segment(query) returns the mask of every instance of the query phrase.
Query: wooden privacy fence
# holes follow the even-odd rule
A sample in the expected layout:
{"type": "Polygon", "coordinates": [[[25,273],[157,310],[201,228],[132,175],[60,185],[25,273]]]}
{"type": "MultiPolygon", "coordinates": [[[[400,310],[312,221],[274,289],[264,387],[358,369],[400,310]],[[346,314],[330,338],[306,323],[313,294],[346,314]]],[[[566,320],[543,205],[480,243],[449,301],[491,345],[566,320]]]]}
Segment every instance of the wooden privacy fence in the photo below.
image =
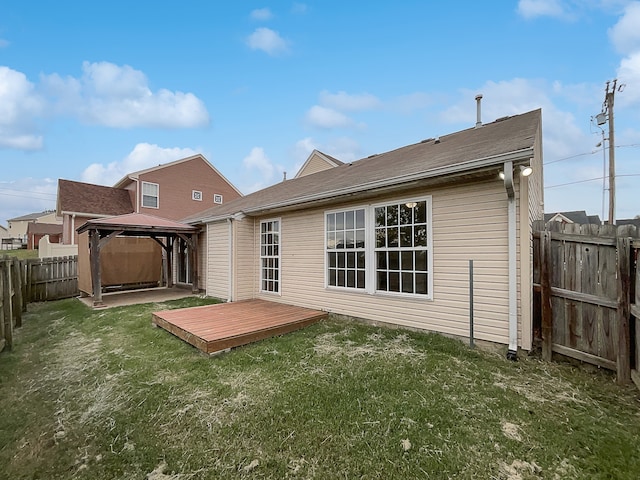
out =
{"type": "Polygon", "coordinates": [[[640,240],[635,226],[583,225],[538,222],[534,227],[534,294],[535,306],[534,334],[542,337],[542,357],[550,361],[553,352],[616,371],[618,383],[628,383],[633,376],[640,389],[640,377],[636,374],[640,364],[638,353],[640,345],[640,327],[638,318],[640,303],[640,281],[638,277],[637,258],[640,240]]]}
{"type": "Polygon", "coordinates": [[[22,326],[22,312],[26,311],[27,304],[32,302],[54,300],[71,297],[79,295],[77,276],[77,256],[19,260],[15,257],[5,256],[0,258],[0,350],[12,347],[14,328],[22,326]]]}

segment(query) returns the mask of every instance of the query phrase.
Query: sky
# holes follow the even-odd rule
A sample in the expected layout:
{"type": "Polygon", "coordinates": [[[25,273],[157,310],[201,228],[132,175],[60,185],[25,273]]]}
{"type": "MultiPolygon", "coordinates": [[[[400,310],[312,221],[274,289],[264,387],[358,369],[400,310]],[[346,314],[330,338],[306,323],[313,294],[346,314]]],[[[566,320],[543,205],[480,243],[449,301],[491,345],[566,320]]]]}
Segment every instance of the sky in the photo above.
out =
{"type": "Polygon", "coordinates": [[[607,83],[617,79],[614,107],[616,186],[616,218],[634,218],[640,210],[640,1],[606,0],[549,0],[428,2],[421,0],[350,2],[329,0],[212,2],[195,0],[140,2],[113,0],[108,2],[3,0],[0,4],[0,225],[17,216],[54,208],[58,178],[112,186],[127,173],[201,153],[244,194],[294,176],[314,148],[346,162],[475,126],[477,94],[482,93],[482,122],[542,108],[545,212],[584,210],[591,215],[608,215],[608,150],[596,145],[609,136],[608,123],[599,128],[592,119],[603,110],[607,83]]]}

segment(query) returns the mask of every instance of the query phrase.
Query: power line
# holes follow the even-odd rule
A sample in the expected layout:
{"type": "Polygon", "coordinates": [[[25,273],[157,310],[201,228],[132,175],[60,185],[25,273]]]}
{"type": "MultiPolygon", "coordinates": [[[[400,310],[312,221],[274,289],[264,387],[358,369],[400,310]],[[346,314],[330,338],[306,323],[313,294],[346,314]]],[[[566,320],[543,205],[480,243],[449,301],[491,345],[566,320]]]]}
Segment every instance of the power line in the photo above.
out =
{"type": "MultiPolygon", "coordinates": [[[[603,177],[598,177],[594,178],[583,180],[553,185],[543,187],[546,189],[554,188],[558,187],[571,185],[590,182],[592,181],[601,180],[603,179],[603,177]]],[[[636,174],[619,174],[615,176],[617,177],[633,177],[640,176],[640,173],[636,174]]],[[[604,177],[604,178],[608,178],[609,177],[604,177]]]]}
{"type": "MultiPolygon", "coordinates": [[[[552,164],[555,163],[575,158],[585,156],[593,155],[601,151],[601,149],[597,149],[599,150],[594,150],[590,152],[586,152],[573,155],[554,160],[543,162],[544,165],[552,164]]],[[[629,144],[625,145],[615,145],[614,148],[636,148],[640,147],[640,144],[629,144]]]]}

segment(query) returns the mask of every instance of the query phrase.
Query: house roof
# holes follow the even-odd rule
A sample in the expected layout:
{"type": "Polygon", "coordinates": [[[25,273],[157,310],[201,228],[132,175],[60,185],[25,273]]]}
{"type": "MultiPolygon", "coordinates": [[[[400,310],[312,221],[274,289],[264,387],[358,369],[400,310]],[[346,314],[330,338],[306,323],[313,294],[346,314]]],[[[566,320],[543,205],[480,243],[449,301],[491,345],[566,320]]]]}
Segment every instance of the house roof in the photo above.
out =
{"type": "Polygon", "coordinates": [[[584,224],[602,224],[598,215],[587,215],[586,211],[581,210],[579,211],[574,211],[560,212],[548,213],[544,214],[544,221],[548,222],[558,217],[563,220],[567,223],[584,224]]]}
{"type": "Polygon", "coordinates": [[[100,215],[114,216],[133,212],[134,208],[131,202],[130,192],[124,189],[92,184],[61,179],[58,179],[58,186],[57,209],[59,215],[66,213],[72,213],[89,216],[100,215]]]}
{"type": "Polygon", "coordinates": [[[634,225],[640,229],[640,218],[634,218],[632,219],[617,219],[616,222],[617,225],[634,225]]]}
{"type": "Polygon", "coordinates": [[[188,223],[199,223],[220,220],[237,214],[256,215],[273,209],[297,207],[344,196],[367,192],[371,194],[386,188],[401,187],[415,181],[446,178],[468,174],[473,171],[499,168],[507,160],[524,163],[528,163],[532,156],[536,139],[541,123],[541,109],[522,114],[503,118],[478,127],[427,140],[305,176],[285,181],[220,206],[213,207],[183,220],[188,223]]]}
{"type": "Polygon", "coordinates": [[[42,223],[30,222],[27,227],[27,235],[61,235],[63,231],[63,224],[52,224],[42,223]]]}
{"type": "Polygon", "coordinates": [[[136,180],[141,175],[179,164],[197,159],[200,159],[216,173],[240,195],[243,194],[220,172],[201,154],[197,154],[192,156],[180,159],[170,162],[145,169],[129,173],[117,182],[114,186],[114,188],[123,188],[128,182],[136,180]]]}
{"type": "Polygon", "coordinates": [[[52,213],[56,213],[53,211],[42,211],[44,212],[39,212],[27,214],[22,216],[13,218],[8,220],[9,222],[22,221],[33,221],[37,220],[42,217],[48,215],[52,213]]]}
{"type": "Polygon", "coordinates": [[[158,233],[191,233],[198,229],[190,225],[151,215],[136,213],[129,213],[129,214],[89,220],[77,229],[78,234],[90,229],[107,230],[123,230],[129,233],[134,232],[142,232],[147,234],[158,233]]]}
{"type": "Polygon", "coordinates": [[[314,158],[318,158],[325,162],[328,166],[330,168],[336,167],[343,164],[343,162],[335,158],[316,149],[314,149],[300,169],[299,169],[294,178],[298,178],[302,176],[301,174],[306,168],[309,164],[314,158]]]}

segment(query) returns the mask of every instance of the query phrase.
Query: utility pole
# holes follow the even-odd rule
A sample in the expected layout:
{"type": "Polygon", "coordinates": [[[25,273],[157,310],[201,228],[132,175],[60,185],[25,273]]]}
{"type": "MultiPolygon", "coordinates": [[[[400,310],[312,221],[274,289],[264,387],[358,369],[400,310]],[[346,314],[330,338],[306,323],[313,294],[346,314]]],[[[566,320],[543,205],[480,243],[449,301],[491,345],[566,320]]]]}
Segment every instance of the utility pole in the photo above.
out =
{"type": "Polygon", "coordinates": [[[609,129],[609,215],[608,222],[611,226],[615,224],[615,199],[616,195],[615,190],[615,149],[614,126],[614,99],[617,81],[617,79],[614,79],[610,88],[611,82],[607,81],[606,88],[605,104],[608,115],[609,129]]]}

